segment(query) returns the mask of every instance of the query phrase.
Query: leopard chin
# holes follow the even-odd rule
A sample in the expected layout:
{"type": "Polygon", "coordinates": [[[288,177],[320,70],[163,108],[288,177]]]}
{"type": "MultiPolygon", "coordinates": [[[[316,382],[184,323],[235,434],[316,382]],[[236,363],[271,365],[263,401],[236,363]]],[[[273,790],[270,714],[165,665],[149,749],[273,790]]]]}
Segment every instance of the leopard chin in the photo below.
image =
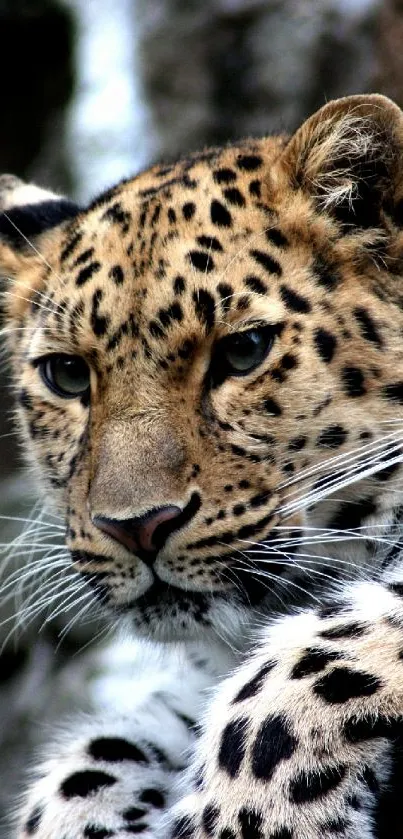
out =
{"type": "MultiPolygon", "coordinates": [[[[109,575],[104,572],[89,573],[81,571],[95,598],[112,623],[121,618],[128,619],[135,629],[136,634],[155,640],[165,641],[188,640],[199,640],[217,633],[226,634],[225,623],[228,619],[231,626],[234,622],[241,622],[247,628],[256,618],[254,614],[257,610],[261,617],[263,609],[270,611],[271,601],[276,595],[274,582],[269,591],[264,575],[255,576],[250,568],[247,572],[238,571],[236,580],[224,590],[193,590],[185,584],[181,586],[165,581],[153,573],[153,580],[146,590],[136,597],[124,596],[118,587],[119,599],[115,598],[114,586],[107,583],[109,575]]],[[[233,630],[228,627],[228,638],[233,630]]]]}

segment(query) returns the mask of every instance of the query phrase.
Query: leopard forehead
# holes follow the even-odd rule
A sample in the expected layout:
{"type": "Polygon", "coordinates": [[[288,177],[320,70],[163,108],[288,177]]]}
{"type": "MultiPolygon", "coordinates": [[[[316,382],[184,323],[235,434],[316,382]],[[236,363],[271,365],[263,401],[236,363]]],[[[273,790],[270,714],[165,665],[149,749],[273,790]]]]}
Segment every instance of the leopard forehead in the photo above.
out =
{"type": "Polygon", "coordinates": [[[123,366],[134,359],[133,338],[140,339],[143,356],[158,356],[160,366],[166,369],[174,360],[186,359],[195,345],[213,332],[219,336],[256,318],[274,323],[287,317],[309,315],[314,300],[323,300],[337,281],[338,268],[333,270],[328,243],[336,240],[336,231],[302,196],[284,208],[284,195],[279,195],[274,176],[276,158],[285,142],[273,139],[205,153],[170,167],[157,167],[106,192],[51,242],[51,252],[47,255],[53,274],[47,267],[47,313],[43,308],[42,290],[36,300],[39,320],[46,323],[46,341],[52,340],[59,347],[63,341],[90,352],[93,360],[101,352],[103,364],[123,366]],[[311,300],[304,298],[304,287],[311,285],[311,300]]]}
{"type": "MultiPolygon", "coordinates": [[[[45,251],[35,268],[42,276],[27,280],[39,292],[31,294],[31,308],[24,307],[23,319],[31,325],[21,339],[19,353],[33,359],[56,351],[84,355],[105,387],[98,388],[98,397],[108,408],[103,417],[134,410],[174,405],[179,388],[183,406],[199,411],[192,399],[208,368],[212,346],[218,338],[263,322],[284,329],[285,344],[274,351],[269,377],[264,370],[246,389],[233,381],[213,403],[224,429],[227,419],[256,426],[248,429],[255,437],[268,418],[281,416],[275,436],[283,445],[297,438],[292,452],[305,448],[306,430],[294,435],[295,422],[314,420],[310,430],[320,450],[337,447],[346,441],[350,424],[361,421],[356,433],[366,433],[359,396],[375,397],[383,417],[400,392],[387,392],[390,376],[388,364],[379,369],[379,351],[393,347],[397,362],[394,325],[386,322],[389,302],[374,288],[367,260],[365,282],[359,258],[360,236],[356,234],[354,246],[341,233],[339,223],[319,207],[309,194],[284,183],[276,166],[286,141],[281,138],[264,138],[221,150],[210,150],[170,166],[158,166],[120,184],[100,196],[85,211],[44,239],[45,251]],[[340,421],[346,399],[352,401],[351,422],[340,421]],[[332,403],[340,409],[332,421],[328,408],[332,403]],[[192,384],[187,372],[196,366],[198,375],[192,384]],[[291,375],[293,402],[285,393],[291,375]],[[364,346],[367,363],[361,365],[364,346]],[[334,385],[340,393],[335,401],[334,385]]],[[[284,468],[296,469],[283,455],[284,468]]],[[[272,429],[261,438],[274,441],[272,429]]],[[[60,413],[72,413],[69,404],[60,413]]]]}

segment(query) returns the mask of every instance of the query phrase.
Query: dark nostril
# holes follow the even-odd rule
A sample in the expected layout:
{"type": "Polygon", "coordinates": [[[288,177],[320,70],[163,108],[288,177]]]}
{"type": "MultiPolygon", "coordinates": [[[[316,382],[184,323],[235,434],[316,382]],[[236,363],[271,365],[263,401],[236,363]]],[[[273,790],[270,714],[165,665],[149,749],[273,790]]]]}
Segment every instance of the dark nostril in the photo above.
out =
{"type": "Polygon", "coordinates": [[[175,521],[181,515],[181,508],[172,505],[163,507],[153,511],[142,517],[137,532],[140,546],[143,550],[152,551],[160,549],[165,542],[170,532],[176,529],[175,525],[175,521]],[[165,525],[163,533],[161,525],[165,525]]]}
{"type": "Polygon", "coordinates": [[[181,526],[182,511],[179,507],[171,505],[152,510],[144,516],[122,520],[99,517],[94,517],[93,522],[96,527],[114,538],[131,551],[141,555],[146,554],[148,561],[155,558],[171,532],[181,526]]]}
{"type": "Polygon", "coordinates": [[[163,546],[171,533],[178,530],[188,524],[197,513],[201,506],[201,496],[195,491],[183,509],[173,505],[168,505],[151,510],[144,516],[122,520],[97,516],[92,517],[93,524],[98,528],[118,541],[131,551],[139,556],[145,562],[150,565],[155,561],[158,552],[163,546]]]}

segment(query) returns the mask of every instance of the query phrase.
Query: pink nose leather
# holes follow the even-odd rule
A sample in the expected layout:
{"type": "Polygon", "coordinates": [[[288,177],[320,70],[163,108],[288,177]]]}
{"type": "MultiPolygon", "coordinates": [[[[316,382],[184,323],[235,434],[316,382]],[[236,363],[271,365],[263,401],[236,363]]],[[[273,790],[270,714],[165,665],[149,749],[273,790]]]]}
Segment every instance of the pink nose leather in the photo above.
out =
{"type": "MultiPolygon", "coordinates": [[[[142,517],[123,520],[95,517],[92,522],[102,531],[111,536],[134,553],[139,550],[155,554],[162,545],[159,539],[157,545],[154,540],[157,528],[161,525],[173,520],[179,516],[182,512],[180,508],[172,505],[154,510],[142,517]]],[[[168,530],[167,535],[175,529],[174,525],[168,530]]]]}

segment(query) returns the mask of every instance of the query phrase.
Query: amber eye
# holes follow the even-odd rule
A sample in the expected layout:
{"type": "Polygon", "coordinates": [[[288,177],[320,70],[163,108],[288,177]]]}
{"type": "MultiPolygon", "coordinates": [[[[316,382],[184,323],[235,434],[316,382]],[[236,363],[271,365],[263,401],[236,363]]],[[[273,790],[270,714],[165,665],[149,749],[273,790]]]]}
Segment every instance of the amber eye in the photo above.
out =
{"type": "Polygon", "coordinates": [[[51,391],[63,398],[77,398],[89,395],[90,385],[90,371],[86,362],[79,356],[64,354],[53,354],[39,360],[37,365],[41,376],[44,382],[51,391]]]}
{"type": "Polygon", "coordinates": [[[276,326],[268,325],[263,325],[227,336],[216,345],[211,364],[210,373],[213,386],[217,386],[228,377],[246,375],[259,365],[269,353],[278,330],[276,326]]]}

